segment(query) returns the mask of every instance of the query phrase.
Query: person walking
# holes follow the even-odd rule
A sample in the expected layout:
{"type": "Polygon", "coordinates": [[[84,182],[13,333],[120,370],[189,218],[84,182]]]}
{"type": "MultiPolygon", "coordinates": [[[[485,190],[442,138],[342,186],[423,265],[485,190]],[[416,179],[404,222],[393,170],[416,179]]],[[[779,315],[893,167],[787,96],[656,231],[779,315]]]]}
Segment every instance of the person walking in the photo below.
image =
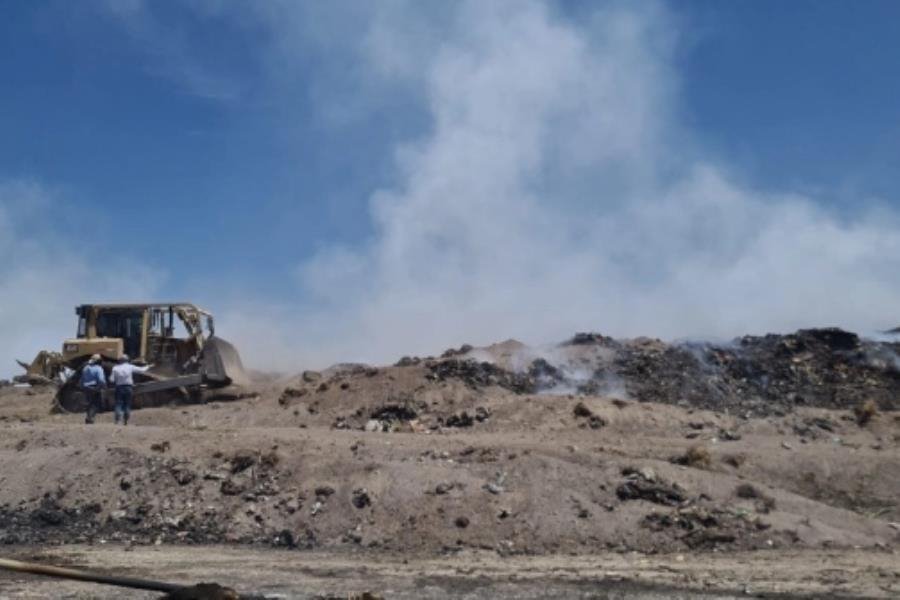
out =
{"type": "Polygon", "coordinates": [[[100,364],[101,358],[99,354],[95,354],[90,357],[88,364],[84,366],[81,372],[80,385],[88,403],[85,424],[93,424],[96,415],[100,408],[102,397],[102,391],[106,384],[106,378],[102,365],[100,364]]]}
{"type": "Polygon", "coordinates": [[[117,365],[113,367],[110,377],[110,382],[115,388],[115,423],[118,424],[121,418],[124,426],[128,424],[133,396],[133,388],[134,384],[133,377],[133,372],[146,372],[152,365],[141,367],[131,364],[127,354],[123,354],[119,359],[117,365]]]}

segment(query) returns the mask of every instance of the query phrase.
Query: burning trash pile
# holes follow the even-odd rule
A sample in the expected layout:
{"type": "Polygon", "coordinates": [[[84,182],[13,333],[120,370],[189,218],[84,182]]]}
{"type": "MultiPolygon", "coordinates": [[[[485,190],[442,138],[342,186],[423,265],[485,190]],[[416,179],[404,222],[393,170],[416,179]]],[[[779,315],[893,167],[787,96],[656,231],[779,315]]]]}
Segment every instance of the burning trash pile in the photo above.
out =
{"type": "Polygon", "coordinates": [[[883,410],[895,409],[900,392],[900,342],[883,342],[864,339],[853,333],[834,328],[800,330],[786,335],[745,336],[727,344],[697,343],[666,343],[645,338],[618,340],[595,333],[581,333],[517,370],[457,353],[448,358],[425,361],[431,380],[461,379],[471,388],[498,386],[518,394],[559,393],[615,396],[701,408],[750,416],[785,414],[795,407],[849,408],[870,400],[883,410]]]}
{"type": "Polygon", "coordinates": [[[900,363],[896,362],[900,345],[863,340],[855,334],[836,329],[810,329],[786,335],[746,336],[727,346],[685,344],[666,347],[660,351],[644,351],[639,347],[626,347],[616,361],[617,374],[625,380],[630,394],[642,401],[649,400],[683,404],[727,412],[732,411],[754,415],[782,414],[797,406],[810,406],[826,408],[851,408],[871,399],[883,409],[894,409],[900,388],[900,363]]]}

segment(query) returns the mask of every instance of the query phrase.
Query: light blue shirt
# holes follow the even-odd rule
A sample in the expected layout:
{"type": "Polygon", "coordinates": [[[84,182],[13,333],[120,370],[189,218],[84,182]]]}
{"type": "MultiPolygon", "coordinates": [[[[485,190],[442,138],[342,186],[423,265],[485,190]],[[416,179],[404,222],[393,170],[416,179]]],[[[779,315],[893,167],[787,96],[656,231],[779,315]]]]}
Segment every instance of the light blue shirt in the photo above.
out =
{"type": "Polygon", "coordinates": [[[111,383],[117,386],[125,385],[130,386],[134,386],[133,373],[136,372],[142,373],[148,370],[149,366],[140,367],[129,363],[120,363],[113,367],[111,372],[110,379],[111,383]]]}
{"type": "Polygon", "coordinates": [[[106,383],[106,378],[102,367],[98,364],[88,364],[82,370],[80,382],[83,387],[105,387],[106,383]]]}

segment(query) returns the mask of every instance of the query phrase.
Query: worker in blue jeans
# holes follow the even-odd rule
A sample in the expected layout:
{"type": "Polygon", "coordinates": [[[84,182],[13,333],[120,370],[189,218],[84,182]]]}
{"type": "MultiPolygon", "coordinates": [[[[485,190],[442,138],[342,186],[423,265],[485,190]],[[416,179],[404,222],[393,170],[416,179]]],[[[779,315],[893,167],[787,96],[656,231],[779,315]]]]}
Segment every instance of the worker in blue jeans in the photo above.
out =
{"type": "Polygon", "coordinates": [[[101,358],[99,354],[94,354],[90,358],[87,364],[82,369],[79,383],[87,401],[86,424],[93,424],[96,415],[99,410],[102,399],[102,391],[106,384],[105,374],[101,362],[101,358]]]}
{"type": "Polygon", "coordinates": [[[127,354],[123,354],[119,359],[117,365],[113,367],[110,377],[110,382],[115,388],[115,423],[118,424],[122,419],[123,425],[127,425],[129,420],[133,396],[133,389],[134,385],[133,376],[133,372],[145,372],[153,365],[149,365],[141,367],[131,364],[127,354]]]}

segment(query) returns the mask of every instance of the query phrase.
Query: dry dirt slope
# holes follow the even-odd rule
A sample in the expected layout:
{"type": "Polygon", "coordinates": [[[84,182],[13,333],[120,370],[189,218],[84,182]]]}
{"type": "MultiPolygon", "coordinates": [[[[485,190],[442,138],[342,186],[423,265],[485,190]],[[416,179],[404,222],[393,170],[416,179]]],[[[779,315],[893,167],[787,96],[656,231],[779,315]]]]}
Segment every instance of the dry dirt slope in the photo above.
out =
{"type": "MultiPolygon", "coordinates": [[[[225,543],[403,556],[452,556],[479,550],[502,556],[594,555],[608,552],[685,553],[689,556],[756,549],[778,552],[859,547],[890,554],[899,541],[900,421],[890,407],[891,372],[866,376],[880,392],[882,406],[862,426],[852,408],[819,408],[811,390],[827,390],[828,383],[806,377],[807,402],[776,403],[759,408],[760,397],[737,400],[742,410],[707,411],[693,408],[689,394],[643,403],[630,398],[626,368],[643,360],[647,380],[663,391],[683,389],[668,383],[671,349],[639,343],[647,351],[632,363],[611,363],[625,382],[625,401],[584,387],[581,394],[557,393],[567,386],[609,382],[606,370],[572,384],[571,371],[556,376],[535,357],[516,369],[509,362],[522,352],[515,344],[466,351],[440,360],[409,360],[390,368],[347,367],[258,387],[256,399],[139,411],[128,428],[113,427],[107,414],[100,424],[86,428],[78,415],[48,415],[49,391],[0,389],[0,542],[18,547],[61,543],[198,544],[225,543]],[[540,381],[548,381],[557,394],[533,393],[540,381]],[[473,353],[493,358],[494,366],[470,361],[473,353]]],[[[609,342],[569,345],[570,356],[547,364],[559,369],[581,360],[609,361],[609,342]]],[[[865,388],[842,380],[829,397],[832,404],[860,397],[865,388]]],[[[898,574],[886,571],[882,588],[892,590],[898,574]]],[[[721,398],[737,393],[725,385],[721,398]]]]}

